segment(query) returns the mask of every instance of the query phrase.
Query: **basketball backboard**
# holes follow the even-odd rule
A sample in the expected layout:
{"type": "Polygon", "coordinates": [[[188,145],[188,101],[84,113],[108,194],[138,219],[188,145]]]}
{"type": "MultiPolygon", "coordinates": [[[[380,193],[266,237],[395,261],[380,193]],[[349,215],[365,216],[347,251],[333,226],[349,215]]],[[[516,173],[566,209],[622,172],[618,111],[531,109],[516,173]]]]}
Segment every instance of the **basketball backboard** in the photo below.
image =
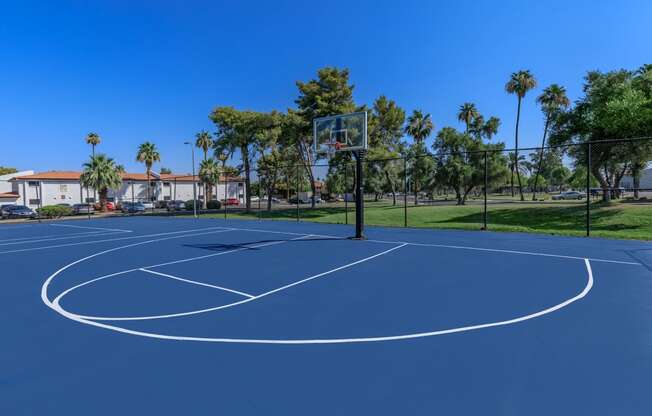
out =
{"type": "Polygon", "coordinates": [[[352,113],[319,118],[313,119],[314,150],[317,155],[328,155],[332,156],[335,152],[342,151],[350,151],[363,150],[367,148],[367,112],[352,113]]]}

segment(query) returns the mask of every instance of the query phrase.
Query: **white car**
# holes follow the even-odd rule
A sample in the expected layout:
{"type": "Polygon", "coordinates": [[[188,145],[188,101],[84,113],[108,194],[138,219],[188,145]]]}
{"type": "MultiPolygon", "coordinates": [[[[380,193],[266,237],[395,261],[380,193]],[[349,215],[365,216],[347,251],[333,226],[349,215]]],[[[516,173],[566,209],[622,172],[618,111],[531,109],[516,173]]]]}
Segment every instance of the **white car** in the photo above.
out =
{"type": "Polygon", "coordinates": [[[144,209],[154,209],[154,203],[152,202],[145,201],[141,204],[146,208],[144,209]]]}
{"type": "Polygon", "coordinates": [[[560,194],[552,196],[552,200],[580,200],[584,198],[584,194],[580,192],[576,191],[564,191],[566,192],[561,192],[560,194]]]}

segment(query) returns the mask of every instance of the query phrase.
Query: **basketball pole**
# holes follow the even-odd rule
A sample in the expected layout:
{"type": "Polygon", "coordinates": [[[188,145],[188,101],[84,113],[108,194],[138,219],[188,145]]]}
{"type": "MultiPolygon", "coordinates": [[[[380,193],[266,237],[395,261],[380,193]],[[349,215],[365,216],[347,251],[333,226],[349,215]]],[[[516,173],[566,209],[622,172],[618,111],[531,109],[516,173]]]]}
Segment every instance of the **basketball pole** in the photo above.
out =
{"type": "Polygon", "coordinates": [[[363,186],[363,162],[366,151],[364,150],[359,150],[354,153],[356,160],[356,231],[354,239],[361,240],[365,239],[364,232],[364,199],[363,195],[364,191],[363,186]]]}

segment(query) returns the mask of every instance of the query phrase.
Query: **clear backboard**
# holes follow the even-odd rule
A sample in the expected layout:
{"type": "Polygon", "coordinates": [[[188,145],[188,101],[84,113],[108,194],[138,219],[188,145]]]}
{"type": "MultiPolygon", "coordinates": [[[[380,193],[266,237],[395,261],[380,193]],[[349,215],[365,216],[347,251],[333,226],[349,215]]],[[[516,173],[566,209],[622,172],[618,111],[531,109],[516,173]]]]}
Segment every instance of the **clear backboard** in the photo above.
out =
{"type": "Polygon", "coordinates": [[[332,156],[335,152],[363,150],[367,148],[367,112],[357,112],[355,113],[345,114],[313,119],[314,150],[317,155],[326,156],[332,156]]]}

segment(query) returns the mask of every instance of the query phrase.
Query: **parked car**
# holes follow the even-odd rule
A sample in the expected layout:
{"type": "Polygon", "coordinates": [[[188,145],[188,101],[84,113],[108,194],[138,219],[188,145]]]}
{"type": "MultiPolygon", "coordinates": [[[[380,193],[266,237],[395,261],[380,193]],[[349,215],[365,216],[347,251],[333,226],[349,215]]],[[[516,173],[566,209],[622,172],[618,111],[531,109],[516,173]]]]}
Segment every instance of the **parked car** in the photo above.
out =
{"type": "Polygon", "coordinates": [[[554,195],[552,196],[552,200],[580,200],[584,198],[584,194],[580,192],[576,191],[566,191],[564,192],[559,193],[561,194],[554,195]]]}
{"type": "MultiPolygon", "coordinates": [[[[278,198],[274,197],[271,198],[272,203],[280,203],[280,200],[278,198]]],[[[268,196],[263,196],[261,199],[262,202],[267,202],[268,200],[268,196]]]]}
{"type": "Polygon", "coordinates": [[[137,202],[123,202],[121,208],[122,212],[125,213],[141,213],[145,211],[146,209],[143,203],[137,202]]]}
{"type": "Polygon", "coordinates": [[[225,205],[239,205],[239,200],[236,198],[227,198],[225,203],[227,204],[225,205]]]}
{"type": "Polygon", "coordinates": [[[168,201],[167,206],[167,211],[170,212],[180,210],[185,210],[185,202],[180,200],[171,200],[173,201],[168,201]]]}
{"type": "MultiPolygon", "coordinates": [[[[106,210],[109,211],[113,211],[116,209],[116,205],[114,202],[108,201],[106,203],[106,210]]],[[[101,209],[101,205],[100,203],[96,203],[95,205],[94,203],[94,208],[96,211],[100,211],[101,209]]]]}
{"type": "Polygon", "coordinates": [[[33,210],[26,206],[20,205],[4,205],[0,211],[1,215],[0,218],[4,219],[17,218],[36,218],[37,214],[33,210]]]}
{"type": "Polygon", "coordinates": [[[154,203],[150,201],[145,201],[141,203],[144,207],[146,209],[154,209],[154,203]]]}
{"type": "Polygon", "coordinates": [[[72,211],[73,215],[86,214],[94,214],[95,210],[94,206],[91,204],[74,204],[72,207],[72,211]]]}

